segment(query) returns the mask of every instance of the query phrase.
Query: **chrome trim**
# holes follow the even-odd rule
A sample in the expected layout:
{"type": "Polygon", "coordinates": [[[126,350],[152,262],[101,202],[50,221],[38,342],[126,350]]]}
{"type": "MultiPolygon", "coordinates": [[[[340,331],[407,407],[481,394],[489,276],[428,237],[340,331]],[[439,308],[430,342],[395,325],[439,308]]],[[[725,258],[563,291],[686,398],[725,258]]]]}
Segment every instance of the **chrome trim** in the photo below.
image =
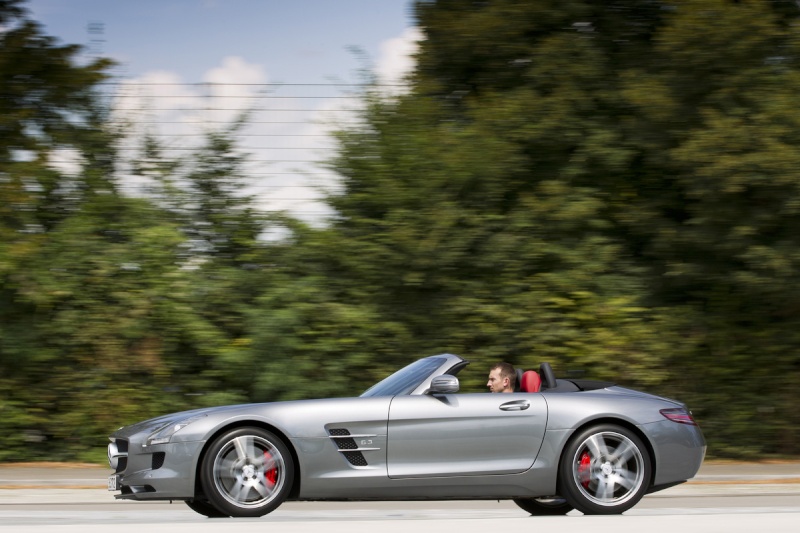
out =
{"type": "Polygon", "coordinates": [[[117,445],[116,440],[112,439],[108,446],[107,453],[109,465],[113,470],[117,470],[120,458],[129,456],[127,452],[120,452],[117,445]]]}

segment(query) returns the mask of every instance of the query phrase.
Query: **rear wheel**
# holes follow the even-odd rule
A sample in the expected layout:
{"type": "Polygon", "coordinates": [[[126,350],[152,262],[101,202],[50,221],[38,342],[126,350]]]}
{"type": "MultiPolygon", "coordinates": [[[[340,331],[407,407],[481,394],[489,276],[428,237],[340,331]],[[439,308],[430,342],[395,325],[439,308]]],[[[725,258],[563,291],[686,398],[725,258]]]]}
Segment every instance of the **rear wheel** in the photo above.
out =
{"type": "Polygon", "coordinates": [[[248,427],[232,430],[222,435],[215,440],[205,454],[201,469],[201,480],[204,492],[212,506],[224,514],[235,517],[253,517],[262,516],[274,510],[284,501],[290,490],[294,474],[294,464],[288,448],[277,436],[261,428],[248,427]]]}
{"type": "Polygon", "coordinates": [[[518,498],[513,500],[515,504],[532,515],[536,516],[555,515],[564,515],[570,512],[574,508],[563,498],[555,496],[546,498],[518,498]]]}
{"type": "Polygon", "coordinates": [[[644,495],[650,483],[652,472],[650,457],[640,438],[625,427],[613,425],[599,425],[585,430],[574,436],[564,450],[559,468],[559,491],[574,508],[586,514],[620,514],[634,506],[644,495]]]}

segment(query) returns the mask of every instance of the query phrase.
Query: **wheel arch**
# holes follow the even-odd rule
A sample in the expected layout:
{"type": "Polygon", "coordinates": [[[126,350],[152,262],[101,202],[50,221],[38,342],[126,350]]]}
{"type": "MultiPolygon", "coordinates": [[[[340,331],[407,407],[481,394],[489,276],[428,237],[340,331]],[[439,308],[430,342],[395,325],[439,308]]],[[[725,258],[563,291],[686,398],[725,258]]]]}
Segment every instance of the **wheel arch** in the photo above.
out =
{"type": "MultiPolygon", "coordinates": [[[[564,459],[564,451],[578,434],[591,427],[608,424],[621,426],[633,432],[642,442],[646,448],[651,468],[651,477],[648,483],[648,488],[653,487],[656,478],[657,466],[655,450],[652,443],[648,437],[636,424],[624,419],[612,417],[603,417],[585,421],[571,432],[569,437],[565,441],[558,462],[558,470],[560,471],[562,463],[564,459]]],[[[560,478],[557,482],[560,484],[560,478]]]]}
{"type": "Polygon", "coordinates": [[[211,444],[222,434],[235,429],[246,427],[253,427],[263,429],[272,433],[280,439],[290,452],[294,463],[294,476],[292,482],[292,487],[286,499],[291,499],[296,498],[300,490],[300,465],[297,453],[289,438],[280,430],[271,424],[258,420],[238,420],[229,424],[219,427],[215,432],[208,436],[195,465],[194,480],[194,493],[195,497],[203,493],[200,472],[205,457],[211,444]]]}

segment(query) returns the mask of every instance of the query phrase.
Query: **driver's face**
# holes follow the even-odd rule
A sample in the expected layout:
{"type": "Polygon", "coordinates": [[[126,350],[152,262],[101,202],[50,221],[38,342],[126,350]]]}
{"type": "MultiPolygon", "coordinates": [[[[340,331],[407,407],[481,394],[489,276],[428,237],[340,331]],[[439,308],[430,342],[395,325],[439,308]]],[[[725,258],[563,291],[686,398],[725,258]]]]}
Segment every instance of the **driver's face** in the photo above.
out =
{"type": "Polygon", "coordinates": [[[500,373],[500,369],[495,369],[490,371],[487,383],[487,386],[492,393],[498,393],[503,392],[508,386],[509,382],[508,378],[501,377],[500,373]]]}

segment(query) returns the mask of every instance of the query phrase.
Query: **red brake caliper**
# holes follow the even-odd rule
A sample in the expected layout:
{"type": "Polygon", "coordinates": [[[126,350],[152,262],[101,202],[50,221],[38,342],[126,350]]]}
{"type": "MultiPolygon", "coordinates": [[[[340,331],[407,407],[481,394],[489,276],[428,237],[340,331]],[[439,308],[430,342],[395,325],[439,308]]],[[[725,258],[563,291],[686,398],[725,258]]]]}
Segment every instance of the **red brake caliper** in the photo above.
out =
{"type": "Polygon", "coordinates": [[[588,452],[583,452],[580,458],[580,461],[578,467],[578,475],[581,483],[584,488],[588,488],[590,481],[591,457],[588,452]]]}
{"type": "MultiPolygon", "coordinates": [[[[265,473],[265,477],[268,482],[270,486],[275,486],[277,479],[277,467],[273,466],[265,473]]],[[[266,465],[272,462],[272,457],[270,453],[265,450],[264,453],[264,459],[266,465]]]]}

